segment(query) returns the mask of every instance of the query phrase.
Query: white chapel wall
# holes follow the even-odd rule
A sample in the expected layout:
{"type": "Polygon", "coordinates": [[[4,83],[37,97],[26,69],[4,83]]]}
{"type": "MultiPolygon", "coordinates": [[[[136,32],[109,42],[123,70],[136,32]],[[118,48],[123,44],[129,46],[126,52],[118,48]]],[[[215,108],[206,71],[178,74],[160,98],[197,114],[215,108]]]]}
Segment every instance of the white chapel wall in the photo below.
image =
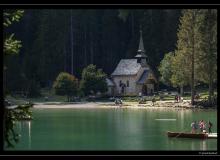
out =
{"type": "Polygon", "coordinates": [[[115,83],[116,86],[115,89],[116,94],[121,94],[121,87],[118,85],[120,85],[120,81],[126,85],[125,90],[125,94],[128,95],[136,95],[136,75],[133,75],[129,76],[114,76],[113,79],[115,83]],[[129,87],[127,87],[127,81],[129,81],[129,87]]]}

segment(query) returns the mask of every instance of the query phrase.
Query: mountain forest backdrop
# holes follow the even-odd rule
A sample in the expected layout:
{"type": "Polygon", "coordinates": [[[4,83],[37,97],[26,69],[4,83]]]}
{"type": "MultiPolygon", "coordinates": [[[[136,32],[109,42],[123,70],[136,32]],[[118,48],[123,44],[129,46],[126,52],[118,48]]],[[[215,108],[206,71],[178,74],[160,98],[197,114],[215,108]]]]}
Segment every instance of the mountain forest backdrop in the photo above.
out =
{"type": "Polygon", "coordinates": [[[7,28],[5,33],[10,32],[15,33],[15,38],[22,41],[22,47],[18,55],[12,55],[8,56],[5,62],[7,67],[6,77],[7,87],[10,90],[21,90],[26,87],[27,83],[31,83],[40,87],[51,87],[58,74],[63,71],[71,73],[80,79],[83,68],[91,64],[95,64],[98,68],[102,68],[105,73],[109,76],[114,70],[120,60],[126,58],[133,58],[137,54],[140,32],[140,27],[142,28],[144,45],[149,64],[159,78],[158,67],[165,54],[176,49],[177,33],[179,22],[179,18],[181,15],[181,10],[169,10],[143,9],[133,10],[103,9],[74,9],[70,10],[40,9],[26,9],[23,16],[20,21],[7,28]]]}

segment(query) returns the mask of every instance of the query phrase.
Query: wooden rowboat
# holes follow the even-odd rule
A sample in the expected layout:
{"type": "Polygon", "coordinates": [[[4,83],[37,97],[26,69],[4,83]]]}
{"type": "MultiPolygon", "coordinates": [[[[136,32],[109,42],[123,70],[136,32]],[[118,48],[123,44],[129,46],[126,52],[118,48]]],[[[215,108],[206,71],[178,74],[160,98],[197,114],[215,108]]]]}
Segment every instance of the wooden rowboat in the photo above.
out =
{"type": "Polygon", "coordinates": [[[208,134],[204,133],[190,133],[176,132],[172,132],[168,131],[167,133],[168,137],[181,138],[196,138],[203,139],[208,138],[208,134]]]}

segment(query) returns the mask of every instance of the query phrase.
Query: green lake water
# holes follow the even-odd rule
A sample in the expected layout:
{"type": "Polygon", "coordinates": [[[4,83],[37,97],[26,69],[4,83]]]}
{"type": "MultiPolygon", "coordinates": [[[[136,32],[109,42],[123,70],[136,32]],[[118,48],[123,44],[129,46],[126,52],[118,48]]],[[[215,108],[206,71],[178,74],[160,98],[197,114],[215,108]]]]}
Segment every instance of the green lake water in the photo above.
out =
{"type": "Polygon", "coordinates": [[[122,108],[110,109],[38,109],[32,109],[34,120],[30,121],[17,122],[17,129],[21,135],[20,141],[13,150],[148,150],[163,150],[167,151],[172,150],[217,150],[217,139],[208,139],[204,140],[200,139],[168,138],[166,132],[169,131],[175,131],[190,132],[191,130],[190,124],[194,120],[200,120],[202,119],[206,121],[210,120],[213,124],[213,132],[217,132],[217,110],[197,110],[173,109],[124,109],[122,108]],[[157,120],[159,119],[171,119],[169,120],[157,120]]]}

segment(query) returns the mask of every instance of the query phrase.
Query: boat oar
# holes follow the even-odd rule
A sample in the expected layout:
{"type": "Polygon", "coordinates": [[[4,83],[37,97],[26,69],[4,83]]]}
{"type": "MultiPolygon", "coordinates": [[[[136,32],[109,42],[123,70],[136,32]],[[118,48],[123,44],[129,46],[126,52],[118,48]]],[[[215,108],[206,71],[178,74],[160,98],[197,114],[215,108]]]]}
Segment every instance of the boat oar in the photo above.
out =
{"type": "Polygon", "coordinates": [[[182,132],[180,133],[175,137],[173,138],[176,138],[182,134],[182,132]]]}
{"type": "MultiPolygon", "coordinates": [[[[179,136],[183,133],[185,132],[181,132],[175,137],[174,138],[180,137],[179,136]]],[[[185,129],[184,131],[186,131],[185,129]]]]}

